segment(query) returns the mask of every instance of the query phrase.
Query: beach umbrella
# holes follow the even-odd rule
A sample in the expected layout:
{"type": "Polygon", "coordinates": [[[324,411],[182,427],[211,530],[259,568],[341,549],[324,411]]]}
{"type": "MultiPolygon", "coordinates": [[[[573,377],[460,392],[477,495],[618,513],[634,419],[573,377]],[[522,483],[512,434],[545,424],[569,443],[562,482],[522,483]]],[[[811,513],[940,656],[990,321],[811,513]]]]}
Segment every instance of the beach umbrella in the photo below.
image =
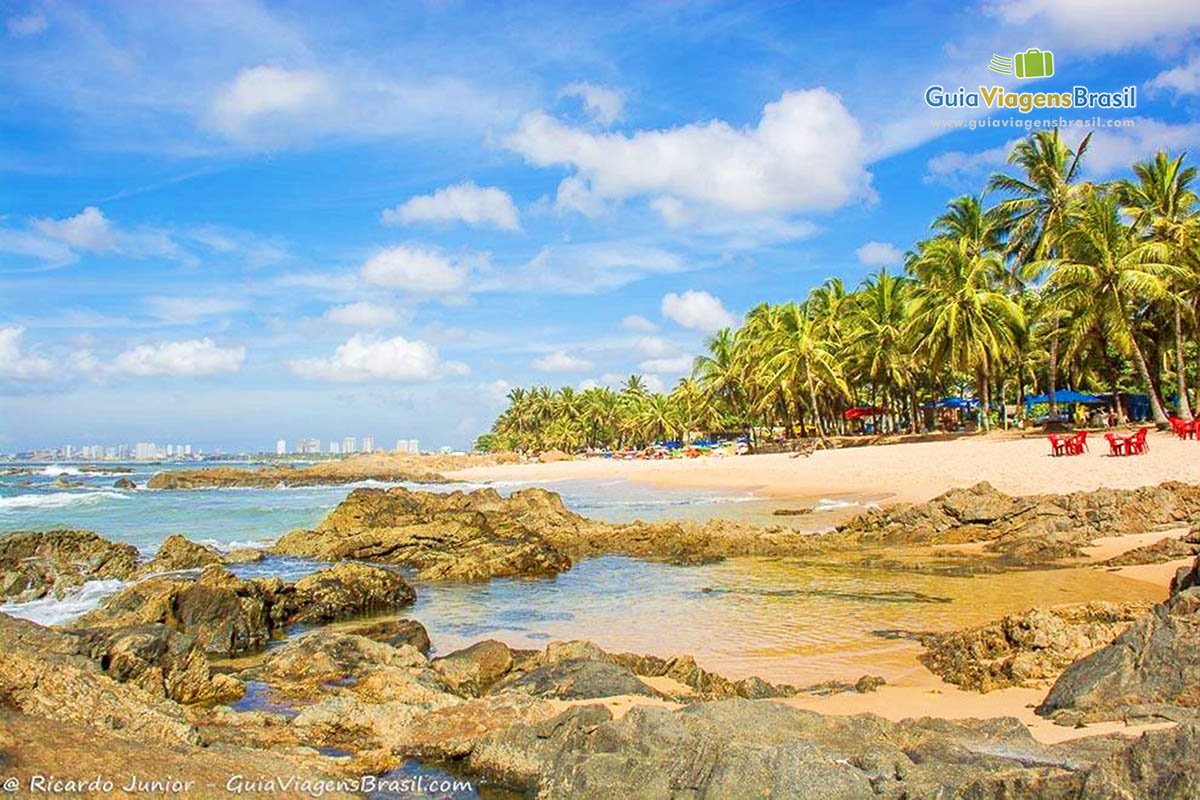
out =
{"type": "Polygon", "coordinates": [[[857,407],[846,410],[843,414],[844,419],[849,420],[853,420],[870,417],[881,416],[888,413],[886,409],[878,407],[857,407]]]}
{"type": "MultiPolygon", "coordinates": [[[[1055,402],[1067,404],[1076,403],[1102,405],[1107,401],[1102,398],[1068,389],[1055,391],[1055,402]]],[[[1027,408],[1035,404],[1049,403],[1049,394],[1034,396],[1027,396],[1026,401],[1027,408]]]]}

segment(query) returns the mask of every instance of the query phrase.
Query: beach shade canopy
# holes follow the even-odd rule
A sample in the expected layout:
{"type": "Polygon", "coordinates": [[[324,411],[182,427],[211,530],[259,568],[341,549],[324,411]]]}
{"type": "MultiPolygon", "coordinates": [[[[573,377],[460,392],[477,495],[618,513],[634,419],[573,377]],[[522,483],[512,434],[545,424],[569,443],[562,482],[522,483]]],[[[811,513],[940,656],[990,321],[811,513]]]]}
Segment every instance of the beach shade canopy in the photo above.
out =
{"type": "Polygon", "coordinates": [[[870,417],[881,416],[888,413],[886,409],[878,407],[857,407],[846,410],[843,414],[844,419],[849,420],[853,420],[870,417]]]}
{"type": "Polygon", "coordinates": [[[948,397],[939,400],[932,404],[932,408],[966,409],[973,408],[979,406],[979,401],[974,398],[948,397]]]}
{"type": "MultiPolygon", "coordinates": [[[[1075,403],[1103,405],[1106,401],[1102,398],[1068,389],[1054,391],[1056,403],[1070,404],[1075,403]]],[[[1027,396],[1025,406],[1030,407],[1035,404],[1049,403],[1049,394],[1043,394],[1036,396],[1027,396]]]]}

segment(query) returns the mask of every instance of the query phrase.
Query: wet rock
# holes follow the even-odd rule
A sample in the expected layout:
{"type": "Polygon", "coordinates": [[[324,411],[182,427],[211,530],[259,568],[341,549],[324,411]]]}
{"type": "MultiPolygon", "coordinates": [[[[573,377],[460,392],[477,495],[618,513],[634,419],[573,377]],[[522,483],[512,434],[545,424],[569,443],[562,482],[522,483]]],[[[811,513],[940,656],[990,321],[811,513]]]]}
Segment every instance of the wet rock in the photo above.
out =
{"type": "Polygon", "coordinates": [[[154,558],[142,566],[140,572],[144,574],[152,574],[190,569],[196,569],[225,562],[223,556],[215,547],[190,541],[180,534],[171,534],[161,544],[154,558]]]}
{"type": "Polygon", "coordinates": [[[967,689],[985,692],[1010,686],[1026,686],[1057,677],[1069,664],[1106,645],[1128,628],[1130,624],[1147,610],[1147,605],[1135,603],[1119,604],[1099,602],[1080,605],[1032,609],[974,628],[947,634],[928,634],[921,638],[926,649],[922,662],[946,681],[967,689]]]}
{"type": "Polygon", "coordinates": [[[380,567],[346,563],[309,575],[294,583],[285,583],[277,578],[242,580],[220,567],[208,567],[196,578],[178,575],[156,577],[137,583],[106,599],[100,608],[79,619],[79,627],[122,628],[139,625],[161,623],[172,629],[191,634],[207,654],[225,657],[261,649],[272,636],[293,624],[322,622],[385,610],[394,610],[411,603],[416,594],[397,572],[380,567]]]}
{"type": "Polygon", "coordinates": [[[513,653],[507,645],[495,640],[485,640],[431,661],[431,666],[442,675],[451,690],[458,694],[468,696],[481,696],[497,681],[506,675],[513,665],[513,653]]]}
{"type": "Polygon", "coordinates": [[[406,644],[410,645],[426,656],[432,645],[425,627],[416,620],[403,618],[394,620],[385,620],[369,623],[344,630],[345,634],[361,636],[396,647],[406,644]]]}
{"type": "Polygon", "coordinates": [[[153,475],[146,486],[152,489],[178,490],[193,489],[243,487],[260,488],[273,488],[280,485],[293,487],[304,486],[339,485],[373,479],[390,482],[445,483],[449,481],[440,474],[423,470],[399,468],[383,469],[365,469],[359,472],[332,468],[337,465],[314,465],[303,469],[280,466],[252,470],[229,467],[220,467],[190,470],[169,470],[153,475]]]}
{"type": "Polygon", "coordinates": [[[127,490],[134,490],[138,488],[135,482],[129,478],[123,477],[117,479],[113,484],[113,488],[127,490]]]}
{"type": "Polygon", "coordinates": [[[608,662],[588,659],[568,659],[539,667],[514,679],[498,681],[489,689],[489,693],[514,692],[540,697],[570,700],[589,699],[626,695],[653,697],[664,696],[637,678],[629,668],[608,662]]]}
{"type": "Polygon", "coordinates": [[[1063,672],[1037,710],[1038,714],[1051,717],[1064,724],[1102,720],[1153,717],[1180,719],[1200,717],[1200,589],[1192,588],[1179,592],[1132,625],[1109,645],[1074,663],[1063,672]]]}
{"type": "Polygon", "coordinates": [[[90,531],[61,529],[42,532],[17,531],[0,537],[0,598],[17,602],[33,600],[52,594],[59,597],[89,580],[128,580],[136,570],[138,552],[132,545],[110,542],[90,531]]]}
{"type": "Polygon", "coordinates": [[[185,704],[205,702],[228,702],[239,699],[245,693],[241,681],[228,675],[211,673],[207,659],[191,635],[174,631],[161,623],[113,630],[87,630],[73,631],[81,640],[81,652],[101,664],[109,676],[123,683],[134,683],[154,696],[167,698],[185,704]]]}

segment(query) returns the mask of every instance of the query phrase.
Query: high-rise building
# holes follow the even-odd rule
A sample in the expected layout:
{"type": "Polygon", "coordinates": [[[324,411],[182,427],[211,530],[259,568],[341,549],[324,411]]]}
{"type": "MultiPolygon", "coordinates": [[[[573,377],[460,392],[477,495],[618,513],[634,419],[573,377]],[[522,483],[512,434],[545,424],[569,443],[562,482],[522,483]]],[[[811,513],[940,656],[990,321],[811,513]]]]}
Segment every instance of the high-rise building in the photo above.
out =
{"type": "Polygon", "coordinates": [[[304,454],[307,449],[307,439],[301,438],[296,440],[295,448],[295,452],[299,454],[304,454]]]}
{"type": "Polygon", "coordinates": [[[140,442],[135,444],[135,453],[134,457],[138,460],[154,460],[157,456],[157,446],[153,443],[140,442]]]}
{"type": "Polygon", "coordinates": [[[353,453],[357,451],[356,441],[356,437],[345,437],[342,441],[342,452],[345,454],[353,453]]]}
{"type": "Polygon", "coordinates": [[[408,452],[412,454],[419,454],[420,452],[418,439],[408,439],[408,452]]]}
{"type": "Polygon", "coordinates": [[[321,444],[319,439],[311,438],[307,440],[307,452],[316,454],[321,452],[321,444]]]}
{"type": "Polygon", "coordinates": [[[408,453],[408,439],[398,439],[396,442],[395,451],[402,453],[408,453]]]}
{"type": "Polygon", "coordinates": [[[188,444],[184,446],[184,455],[190,458],[192,455],[192,445],[188,444]]]}
{"type": "Polygon", "coordinates": [[[362,441],[361,452],[368,453],[373,453],[375,448],[374,442],[374,438],[369,436],[363,436],[362,441]]]}
{"type": "Polygon", "coordinates": [[[287,451],[286,440],[280,439],[276,441],[275,449],[276,455],[285,455],[287,451]]]}
{"type": "Polygon", "coordinates": [[[71,445],[66,445],[64,448],[64,458],[70,459],[74,457],[74,447],[71,445]]]}
{"type": "Polygon", "coordinates": [[[166,456],[171,458],[174,454],[174,445],[168,444],[166,447],[166,456]]]}
{"type": "Polygon", "coordinates": [[[339,443],[332,439],[329,443],[328,450],[329,454],[340,454],[340,450],[339,443]]]}

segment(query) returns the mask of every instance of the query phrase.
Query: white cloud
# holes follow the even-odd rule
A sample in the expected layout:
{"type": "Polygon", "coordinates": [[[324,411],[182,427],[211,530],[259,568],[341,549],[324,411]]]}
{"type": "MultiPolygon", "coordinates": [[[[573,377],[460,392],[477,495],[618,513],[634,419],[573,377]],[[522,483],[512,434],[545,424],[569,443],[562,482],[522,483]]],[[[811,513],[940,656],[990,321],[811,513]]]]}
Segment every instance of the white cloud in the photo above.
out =
{"type": "Polygon", "coordinates": [[[1171,91],[1179,95],[1188,95],[1200,93],[1200,56],[1193,56],[1187,63],[1159,73],[1155,78],[1148,82],[1147,87],[1153,89],[1171,91]]]}
{"type": "Polygon", "coordinates": [[[661,304],[662,315],[686,328],[708,332],[735,325],[737,320],[722,304],[720,300],[707,292],[695,290],[688,290],[681,295],[674,293],[669,293],[663,297],[661,304]]]}
{"type": "Polygon", "coordinates": [[[602,125],[608,126],[620,118],[624,105],[624,94],[618,90],[585,82],[575,82],[564,87],[559,94],[559,98],[568,97],[576,97],[582,100],[585,110],[592,119],[602,125]]]}
{"type": "Polygon", "coordinates": [[[869,193],[870,176],[865,167],[866,150],[859,125],[834,93],[821,88],[784,93],[778,101],[765,105],[758,126],[737,128],[720,119],[663,130],[643,130],[630,135],[573,127],[539,110],[524,116],[506,144],[536,166],[564,166],[576,169],[560,186],[560,206],[568,189],[570,204],[642,196],[665,196],[737,212],[787,211],[836,208],[869,193]]]}
{"type": "Polygon", "coordinates": [[[571,355],[563,351],[557,351],[537,359],[533,363],[533,368],[543,372],[575,372],[586,371],[592,367],[591,362],[579,357],[571,355]]]}
{"type": "Polygon", "coordinates": [[[654,332],[658,330],[658,326],[651,321],[639,315],[627,315],[621,321],[621,327],[627,330],[631,330],[645,332],[654,332]]]}
{"type": "Polygon", "coordinates": [[[655,210],[670,227],[681,227],[692,219],[693,215],[685,205],[675,197],[667,196],[655,197],[650,203],[651,207],[655,210]]]}
{"type": "Polygon", "coordinates": [[[59,241],[76,250],[91,252],[112,252],[118,249],[116,236],[109,221],[96,206],[87,206],[77,215],[60,220],[50,219],[34,219],[31,223],[34,230],[49,238],[59,241]]]}
{"type": "Polygon", "coordinates": [[[660,376],[652,373],[646,373],[641,376],[646,389],[650,392],[655,393],[660,393],[665,391],[665,385],[660,376]]]}
{"type": "Polygon", "coordinates": [[[498,379],[485,384],[480,387],[485,397],[493,403],[501,403],[505,401],[509,392],[514,388],[513,384],[503,379],[498,379]]]}
{"type": "Polygon", "coordinates": [[[220,316],[242,310],[246,307],[243,302],[215,297],[169,297],[155,296],[146,298],[145,302],[150,314],[166,322],[183,324],[195,322],[208,317],[220,316]]]}
{"type": "Polygon", "coordinates": [[[546,245],[526,264],[516,269],[498,273],[477,285],[480,291],[509,291],[526,290],[556,292],[566,294],[587,294],[619,288],[652,275],[674,274],[685,270],[688,266],[678,255],[654,246],[618,241],[599,241],[579,244],[546,245]]]}
{"type": "Polygon", "coordinates": [[[1193,147],[1200,138],[1200,123],[1172,124],[1153,119],[1136,118],[1134,127],[1118,129],[1098,129],[1093,137],[1083,161],[1083,168],[1093,176],[1105,177],[1127,169],[1134,163],[1151,157],[1161,149],[1176,154],[1180,151],[1193,147]]]}
{"type": "Polygon", "coordinates": [[[0,379],[31,380],[49,379],[55,376],[55,369],[49,360],[35,355],[24,353],[21,348],[21,340],[26,329],[17,325],[8,327],[0,327],[0,379]]]}
{"type": "Polygon", "coordinates": [[[208,338],[138,346],[119,354],[108,369],[115,373],[145,376],[167,375],[180,376],[199,376],[239,371],[244,361],[246,352],[245,347],[222,348],[208,338]]]}
{"type": "Polygon", "coordinates": [[[335,382],[360,382],[372,380],[411,381],[431,380],[443,375],[464,375],[469,373],[469,367],[458,362],[441,362],[436,347],[422,340],[408,340],[401,336],[384,339],[355,335],[338,347],[330,358],[309,358],[290,361],[290,367],[295,374],[308,379],[335,382]]]}
{"type": "Polygon", "coordinates": [[[451,292],[462,288],[466,285],[467,269],[450,262],[443,254],[431,249],[401,245],[381,250],[368,259],[362,270],[362,277],[369,283],[387,287],[425,293],[451,292]]]}
{"type": "Polygon", "coordinates": [[[290,117],[306,115],[323,108],[328,109],[333,102],[333,89],[327,78],[319,72],[311,70],[291,70],[269,65],[261,65],[243,70],[216,94],[212,104],[213,124],[221,131],[233,137],[243,136],[258,120],[268,117],[290,117]]]}
{"type": "Polygon", "coordinates": [[[860,263],[869,267],[895,266],[903,262],[903,253],[891,243],[874,241],[870,241],[856,249],[855,253],[860,263]]]}
{"type": "Polygon", "coordinates": [[[644,356],[649,357],[663,357],[677,354],[676,348],[670,343],[661,337],[653,336],[638,337],[634,344],[635,349],[644,356]]]}
{"type": "Polygon", "coordinates": [[[1001,168],[1006,164],[1008,156],[1017,140],[1012,140],[999,146],[972,153],[961,151],[947,151],[929,159],[926,166],[927,172],[923,179],[927,183],[939,183],[953,187],[976,186],[992,172],[1001,168]]]}
{"type": "Polygon", "coordinates": [[[675,374],[691,372],[693,361],[692,357],[684,355],[674,357],[650,359],[640,363],[638,368],[646,372],[675,374]]]}
{"type": "Polygon", "coordinates": [[[69,247],[62,243],[31,232],[12,229],[0,229],[0,251],[34,258],[45,263],[40,269],[46,269],[66,266],[78,262],[78,257],[69,247]]]}
{"type": "Polygon", "coordinates": [[[506,230],[520,230],[519,213],[510,195],[497,187],[479,187],[473,182],[467,181],[438,189],[431,195],[414,196],[401,205],[382,211],[381,218],[384,224],[407,224],[417,222],[442,222],[461,221],[474,226],[489,225],[506,230]]]}
{"type": "Polygon", "coordinates": [[[1028,31],[1044,31],[1060,35],[1074,48],[1097,52],[1112,52],[1153,42],[1159,39],[1183,39],[1200,23],[1200,4],[1192,0],[1157,0],[1153,3],[1139,6],[1123,0],[993,0],[984,6],[989,12],[1010,24],[1021,27],[1028,31]]]}
{"type": "Polygon", "coordinates": [[[394,309],[364,301],[329,308],[321,317],[326,321],[341,325],[356,327],[380,327],[393,324],[400,318],[394,309]]]}
{"type": "Polygon", "coordinates": [[[23,38],[35,36],[45,31],[48,26],[47,17],[37,12],[22,16],[9,18],[6,23],[8,32],[14,37],[23,38]]]}

